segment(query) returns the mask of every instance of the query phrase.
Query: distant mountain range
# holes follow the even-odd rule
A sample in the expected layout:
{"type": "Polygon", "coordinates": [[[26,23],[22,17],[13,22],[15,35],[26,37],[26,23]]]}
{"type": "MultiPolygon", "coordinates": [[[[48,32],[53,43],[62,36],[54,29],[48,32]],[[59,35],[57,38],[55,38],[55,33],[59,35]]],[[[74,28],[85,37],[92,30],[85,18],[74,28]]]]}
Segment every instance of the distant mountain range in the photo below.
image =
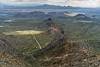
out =
{"type": "Polygon", "coordinates": [[[0,8],[1,8],[5,9],[3,8],[7,9],[5,8],[16,9],[32,9],[30,8],[35,9],[60,9],[73,8],[70,6],[59,6],[55,5],[43,4],[24,4],[20,5],[22,4],[16,5],[6,4],[0,3],[0,8]]]}
{"type": "Polygon", "coordinates": [[[81,9],[79,8],[86,9],[100,9],[100,8],[85,8],[79,7],[67,6],[53,5],[48,4],[34,3],[22,3],[18,4],[14,3],[16,4],[12,3],[14,4],[1,3],[0,4],[0,10],[1,8],[4,9],[81,9]]]}

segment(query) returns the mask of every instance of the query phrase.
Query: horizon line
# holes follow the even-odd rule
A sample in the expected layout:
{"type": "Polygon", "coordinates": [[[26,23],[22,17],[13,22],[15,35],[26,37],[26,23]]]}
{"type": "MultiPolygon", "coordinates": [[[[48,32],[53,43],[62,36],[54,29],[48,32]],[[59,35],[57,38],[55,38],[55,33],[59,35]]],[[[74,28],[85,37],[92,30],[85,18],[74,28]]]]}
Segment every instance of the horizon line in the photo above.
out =
{"type": "Polygon", "coordinates": [[[69,6],[74,7],[87,8],[100,8],[99,6],[97,7],[86,7],[80,6],[82,7],[78,6],[66,5],[53,4],[47,3],[43,3],[39,2],[41,3],[37,2],[0,2],[0,3],[8,5],[13,5],[11,6],[16,5],[22,6],[20,5],[26,6],[27,6],[27,4],[30,5],[28,4],[33,5],[31,4],[35,5],[39,5],[37,4],[41,5],[48,4],[46,5],[50,5],[63,6],[68,7],[69,6]],[[25,4],[26,4],[26,5],[25,5],[25,4]]]}

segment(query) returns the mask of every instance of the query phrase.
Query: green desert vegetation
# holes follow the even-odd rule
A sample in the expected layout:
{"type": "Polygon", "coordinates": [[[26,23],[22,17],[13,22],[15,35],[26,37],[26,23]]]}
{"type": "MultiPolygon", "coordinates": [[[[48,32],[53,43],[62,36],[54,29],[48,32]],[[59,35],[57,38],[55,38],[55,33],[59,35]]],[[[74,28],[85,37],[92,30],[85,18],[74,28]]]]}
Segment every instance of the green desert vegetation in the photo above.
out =
{"type": "MultiPolygon", "coordinates": [[[[72,18],[60,19],[54,18],[53,21],[54,23],[63,28],[65,33],[64,36],[69,43],[67,43],[66,44],[69,44],[66,46],[64,43],[64,46],[62,43],[61,45],[57,47],[51,48],[42,52],[42,49],[44,49],[49,46],[47,45],[52,42],[52,41],[55,36],[49,33],[45,33],[47,32],[49,28],[45,26],[45,22],[46,23],[44,20],[32,20],[34,19],[17,20],[14,22],[7,23],[3,23],[1,22],[0,33],[0,38],[2,38],[6,40],[15,48],[17,52],[21,54],[21,58],[22,56],[25,62],[26,61],[25,63],[27,63],[31,64],[32,67],[49,67],[49,64],[52,67],[59,66],[60,60],[61,61],[63,62],[60,65],[64,65],[64,62],[68,62],[63,58],[65,60],[57,59],[57,57],[59,58],[59,54],[61,54],[60,56],[64,56],[64,53],[67,53],[63,50],[67,50],[67,48],[68,45],[72,44],[70,43],[76,42],[74,43],[79,42],[78,44],[86,44],[88,43],[90,47],[92,47],[96,55],[100,55],[100,24],[96,21],[94,21],[90,23],[84,22],[84,23],[78,20],[72,18]],[[55,57],[54,58],[54,59],[51,58],[55,57]]],[[[57,43],[54,42],[54,45],[59,45],[59,42],[57,43]]],[[[73,47],[72,49],[74,49],[73,47]]]]}
{"type": "MultiPolygon", "coordinates": [[[[42,20],[33,20],[30,19],[26,20],[16,20],[15,22],[7,23],[1,23],[2,26],[5,26],[0,28],[1,36],[2,38],[2,34],[4,38],[5,36],[11,44],[15,44],[16,46],[21,45],[19,46],[32,45],[37,43],[34,41],[34,35],[31,34],[31,32],[28,32],[29,35],[17,35],[15,34],[17,33],[12,31],[18,31],[22,34],[23,33],[19,31],[24,31],[25,34],[26,34],[25,30],[28,30],[26,31],[31,30],[31,31],[34,30],[43,31],[47,31],[48,29],[47,27],[39,28],[39,26],[43,25],[43,22],[46,23],[42,20]],[[5,35],[5,33],[7,33],[8,31],[8,34],[14,34],[12,35],[5,35]]],[[[92,22],[94,23],[87,23],[79,22],[78,20],[70,19],[58,20],[60,19],[55,18],[53,21],[59,25],[62,26],[65,32],[66,38],[68,38],[70,40],[95,40],[93,41],[98,40],[100,40],[99,33],[100,33],[100,29],[98,28],[100,28],[100,24],[95,21],[92,22]]],[[[51,41],[52,37],[53,39],[52,35],[48,34],[50,35],[46,34],[38,34],[40,35],[35,35],[37,39],[38,39],[42,46],[43,45],[44,45],[50,41],[51,41]]],[[[36,46],[32,48],[38,48],[38,46],[36,47],[36,46]]]]}

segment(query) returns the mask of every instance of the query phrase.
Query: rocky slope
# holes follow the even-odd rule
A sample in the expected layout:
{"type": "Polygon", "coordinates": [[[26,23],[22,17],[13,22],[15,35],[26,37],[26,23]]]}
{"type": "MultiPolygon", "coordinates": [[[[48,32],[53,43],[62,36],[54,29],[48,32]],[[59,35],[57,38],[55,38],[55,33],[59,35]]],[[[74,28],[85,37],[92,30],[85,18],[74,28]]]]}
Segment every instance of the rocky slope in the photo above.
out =
{"type": "Polygon", "coordinates": [[[0,67],[28,67],[28,63],[27,65],[25,61],[24,63],[24,60],[20,57],[19,57],[18,53],[15,48],[14,48],[4,39],[0,39],[0,67]]]}
{"type": "Polygon", "coordinates": [[[91,40],[78,40],[76,41],[67,39],[65,34],[64,33],[63,29],[60,29],[56,24],[52,23],[49,24],[51,33],[53,32],[54,36],[53,34],[54,37],[50,43],[45,47],[36,51],[37,52],[33,53],[33,57],[36,58],[36,62],[37,60],[40,66],[41,67],[100,67],[100,61],[97,56],[93,47],[96,44],[92,42],[95,42],[91,40]]]}
{"type": "Polygon", "coordinates": [[[92,47],[89,46],[89,43],[85,42],[84,43],[80,42],[72,42],[58,43],[61,41],[57,42],[56,40],[56,43],[50,44],[52,46],[47,46],[47,47],[42,49],[37,52],[39,54],[33,54],[33,56],[37,58],[39,63],[40,63],[41,66],[39,67],[100,67],[100,61],[94,51],[92,47]]]}

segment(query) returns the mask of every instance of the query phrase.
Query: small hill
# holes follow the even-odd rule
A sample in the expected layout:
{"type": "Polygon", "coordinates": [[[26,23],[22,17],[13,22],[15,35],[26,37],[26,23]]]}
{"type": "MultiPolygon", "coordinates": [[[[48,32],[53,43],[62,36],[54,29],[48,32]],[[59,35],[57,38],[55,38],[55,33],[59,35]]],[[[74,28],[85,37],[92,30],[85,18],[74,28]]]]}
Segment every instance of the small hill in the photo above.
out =
{"type": "Polygon", "coordinates": [[[73,17],[76,18],[78,20],[91,20],[91,18],[86,16],[87,15],[82,14],[78,14],[75,16],[73,17]]]}

